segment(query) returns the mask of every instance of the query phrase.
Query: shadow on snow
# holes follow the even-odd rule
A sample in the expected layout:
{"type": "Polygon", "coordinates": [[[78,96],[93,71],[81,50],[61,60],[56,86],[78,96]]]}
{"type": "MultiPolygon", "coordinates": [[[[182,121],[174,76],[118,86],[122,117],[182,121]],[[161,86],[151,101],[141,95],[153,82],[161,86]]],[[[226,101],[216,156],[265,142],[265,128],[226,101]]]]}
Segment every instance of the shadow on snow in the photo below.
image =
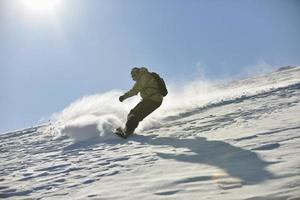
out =
{"type": "MultiPolygon", "coordinates": [[[[187,154],[165,153],[155,153],[160,157],[164,159],[171,159],[183,162],[203,164],[214,166],[224,170],[232,177],[240,178],[244,184],[257,184],[269,179],[276,178],[273,174],[266,170],[267,166],[275,163],[263,161],[255,152],[237,147],[223,141],[207,140],[203,137],[197,137],[192,139],[168,137],[157,137],[154,135],[150,136],[134,135],[128,140],[155,146],[169,146],[175,148],[185,148],[189,150],[194,154],[191,155],[187,154]]],[[[98,139],[94,139],[89,141],[68,145],[63,150],[64,154],[75,154],[80,151],[89,151],[94,147],[104,143],[110,145],[114,145],[118,144],[125,145],[132,145],[126,140],[117,139],[105,141],[98,139]]]]}
{"type": "Polygon", "coordinates": [[[209,141],[202,137],[199,137],[191,139],[181,139],[168,137],[164,137],[144,136],[138,135],[133,137],[132,136],[132,140],[139,142],[157,146],[158,145],[167,145],[176,148],[186,148],[196,154],[191,155],[183,154],[161,153],[157,153],[158,156],[165,159],[171,159],[183,162],[205,164],[217,167],[227,172],[230,176],[238,178],[242,180],[246,184],[256,184],[264,181],[268,179],[274,178],[274,175],[269,172],[265,169],[268,165],[273,163],[265,161],[259,158],[257,154],[252,151],[233,146],[225,142],[221,141],[209,141]]]}

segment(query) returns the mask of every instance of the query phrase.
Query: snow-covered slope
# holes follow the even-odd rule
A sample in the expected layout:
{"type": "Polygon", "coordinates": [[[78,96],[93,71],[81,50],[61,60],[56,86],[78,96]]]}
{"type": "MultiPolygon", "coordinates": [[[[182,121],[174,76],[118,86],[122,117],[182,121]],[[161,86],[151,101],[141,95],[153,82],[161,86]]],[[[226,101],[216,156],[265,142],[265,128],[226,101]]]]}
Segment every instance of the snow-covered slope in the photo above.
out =
{"type": "Polygon", "coordinates": [[[44,125],[0,135],[0,198],[21,199],[147,199],[226,199],[230,200],[239,199],[257,200],[262,199],[300,199],[300,67],[284,68],[275,72],[248,79],[236,81],[225,85],[209,86],[205,94],[197,94],[198,83],[192,83],[193,95],[189,97],[189,92],[183,90],[177,94],[171,92],[169,96],[182,95],[177,102],[171,102],[172,98],[166,99],[165,105],[142,124],[137,133],[125,141],[111,134],[110,130],[124,121],[127,110],[119,111],[107,103],[105,111],[98,111],[91,115],[90,110],[113,97],[117,96],[118,92],[113,92],[109,95],[88,97],[74,103],[59,114],[51,125],[44,125]],[[166,117],[161,117],[163,112],[170,114],[166,117]],[[89,108],[84,107],[89,102],[89,108]]]}

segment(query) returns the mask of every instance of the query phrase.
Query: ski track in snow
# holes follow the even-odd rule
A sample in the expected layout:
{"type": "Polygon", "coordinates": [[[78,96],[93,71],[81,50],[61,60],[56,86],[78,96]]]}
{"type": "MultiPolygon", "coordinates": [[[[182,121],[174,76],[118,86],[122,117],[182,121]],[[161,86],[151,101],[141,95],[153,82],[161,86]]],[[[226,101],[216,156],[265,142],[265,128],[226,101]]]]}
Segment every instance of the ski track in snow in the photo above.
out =
{"type": "MultiPolygon", "coordinates": [[[[254,200],[267,199],[277,200],[286,199],[293,200],[300,199],[300,160],[299,156],[300,150],[300,79],[299,68],[281,71],[267,76],[262,76],[254,80],[265,81],[281,75],[286,81],[291,75],[296,81],[295,83],[257,94],[220,102],[167,118],[161,127],[150,129],[142,133],[135,134],[126,141],[115,136],[105,140],[100,137],[77,143],[69,138],[63,138],[55,141],[47,131],[48,125],[43,125],[7,134],[0,134],[0,198],[15,199],[154,199],[240,199],[254,200]]],[[[249,83],[255,79],[248,79],[249,83]]]]}

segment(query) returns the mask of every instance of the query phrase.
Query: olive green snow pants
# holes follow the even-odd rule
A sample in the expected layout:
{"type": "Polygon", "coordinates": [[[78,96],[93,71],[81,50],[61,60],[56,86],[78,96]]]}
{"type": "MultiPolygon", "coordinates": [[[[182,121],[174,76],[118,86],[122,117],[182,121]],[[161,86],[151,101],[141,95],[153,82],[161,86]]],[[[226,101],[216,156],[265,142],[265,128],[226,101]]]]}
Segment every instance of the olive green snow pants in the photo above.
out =
{"type": "Polygon", "coordinates": [[[151,100],[143,100],[137,104],[130,112],[127,117],[126,128],[125,128],[127,136],[128,135],[132,134],[138,125],[140,121],[141,121],[159,107],[163,103],[151,100]]]}

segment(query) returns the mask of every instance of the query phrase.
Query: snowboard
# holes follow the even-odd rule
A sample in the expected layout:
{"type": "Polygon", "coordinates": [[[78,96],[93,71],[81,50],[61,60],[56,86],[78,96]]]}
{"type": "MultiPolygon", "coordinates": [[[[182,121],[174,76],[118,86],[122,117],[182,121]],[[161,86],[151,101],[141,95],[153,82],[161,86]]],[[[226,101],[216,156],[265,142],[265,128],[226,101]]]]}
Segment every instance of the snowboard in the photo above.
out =
{"type": "Polygon", "coordinates": [[[127,137],[126,133],[124,131],[124,129],[123,129],[120,127],[116,129],[114,133],[118,136],[124,139],[128,138],[127,137]]]}

